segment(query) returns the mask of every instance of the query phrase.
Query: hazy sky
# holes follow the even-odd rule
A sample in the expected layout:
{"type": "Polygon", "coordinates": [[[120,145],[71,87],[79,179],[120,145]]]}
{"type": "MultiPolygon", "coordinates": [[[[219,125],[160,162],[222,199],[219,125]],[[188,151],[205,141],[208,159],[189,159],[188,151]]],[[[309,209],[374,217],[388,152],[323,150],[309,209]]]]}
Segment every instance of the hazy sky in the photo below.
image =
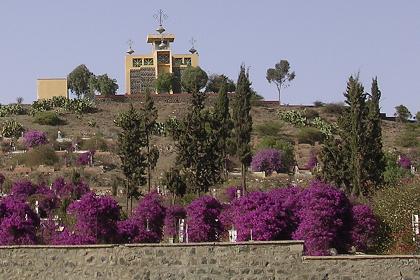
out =
{"type": "Polygon", "coordinates": [[[186,53],[190,47],[189,39],[193,36],[197,39],[196,48],[200,53],[200,66],[209,73],[224,73],[236,81],[241,62],[250,67],[250,77],[257,92],[269,100],[277,100],[276,87],[266,82],[265,71],[281,59],[288,59],[297,76],[289,88],[284,90],[282,100],[290,104],[311,104],[316,100],[327,102],[342,101],[348,75],[359,73],[366,90],[370,90],[371,77],[377,76],[382,93],[382,109],[392,115],[395,106],[401,104],[407,105],[413,114],[420,110],[420,1],[362,0],[345,1],[341,0],[246,1],[210,0],[170,0],[166,1],[112,0],[0,0],[0,103],[14,102],[19,95],[27,102],[32,102],[36,97],[36,78],[64,77],[78,65],[84,63],[96,74],[108,73],[112,77],[117,79],[120,87],[119,93],[125,93],[124,74],[124,58],[128,38],[133,39],[136,53],[149,53],[151,48],[145,41],[147,34],[155,31],[157,24],[153,16],[159,8],[164,9],[169,17],[164,25],[167,31],[177,36],[173,47],[174,53],[186,53]]]}

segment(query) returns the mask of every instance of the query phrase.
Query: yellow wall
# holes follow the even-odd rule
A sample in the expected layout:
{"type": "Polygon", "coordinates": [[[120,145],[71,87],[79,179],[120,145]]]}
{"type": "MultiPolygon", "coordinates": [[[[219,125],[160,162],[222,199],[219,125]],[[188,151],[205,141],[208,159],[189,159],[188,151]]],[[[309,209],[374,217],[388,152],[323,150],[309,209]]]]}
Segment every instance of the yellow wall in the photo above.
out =
{"type": "Polygon", "coordinates": [[[67,79],[63,78],[58,78],[56,79],[38,79],[37,82],[37,98],[38,100],[43,99],[49,99],[55,96],[60,96],[68,98],[68,94],[67,79]]]}

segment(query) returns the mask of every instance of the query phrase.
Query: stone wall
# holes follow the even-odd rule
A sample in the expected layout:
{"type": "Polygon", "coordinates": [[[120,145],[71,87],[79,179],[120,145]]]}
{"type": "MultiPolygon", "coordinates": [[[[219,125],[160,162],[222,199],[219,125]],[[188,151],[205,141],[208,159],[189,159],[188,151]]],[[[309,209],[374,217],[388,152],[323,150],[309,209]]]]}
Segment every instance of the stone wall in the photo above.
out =
{"type": "Polygon", "coordinates": [[[302,257],[303,241],[280,241],[278,242],[217,243],[183,244],[156,244],[77,246],[73,247],[59,246],[18,246],[0,247],[0,279],[133,279],[270,279],[310,279],[319,280],[336,279],[341,280],[364,279],[420,279],[420,256],[358,256],[344,257],[340,256],[332,257],[302,257]]]}

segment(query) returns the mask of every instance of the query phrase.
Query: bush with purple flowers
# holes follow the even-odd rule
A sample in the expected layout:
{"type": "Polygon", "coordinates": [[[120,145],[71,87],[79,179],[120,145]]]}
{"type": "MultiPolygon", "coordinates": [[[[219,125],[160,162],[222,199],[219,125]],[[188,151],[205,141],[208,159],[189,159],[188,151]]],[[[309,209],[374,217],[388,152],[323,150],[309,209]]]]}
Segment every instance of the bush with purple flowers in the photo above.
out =
{"type": "Polygon", "coordinates": [[[36,230],[39,225],[39,218],[24,200],[18,197],[10,196],[0,200],[0,245],[28,245],[37,243],[36,230]]]}
{"type": "Polygon", "coordinates": [[[219,217],[221,213],[222,209],[222,205],[215,198],[206,195],[199,198],[193,201],[187,208],[187,213],[188,235],[189,241],[194,242],[209,242],[218,241],[221,234],[223,230],[223,227],[219,217]]]}
{"type": "Polygon", "coordinates": [[[55,195],[62,199],[66,198],[70,198],[74,200],[80,199],[83,195],[89,192],[90,192],[89,186],[85,183],[81,181],[74,183],[70,182],[66,182],[61,176],[54,181],[52,185],[52,189],[55,195]]]}
{"type": "Polygon", "coordinates": [[[162,240],[164,219],[165,217],[165,209],[162,204],[160,196],[155,192],[151,192],[144,197],[139,203],[132,216],[127,220],[119,224],[119,229],[122,236],[122,242],[139,243],[158,243],[162,240]]]}
{"type": "Polygon", "coordinates": [[[251,164],[252,170],[258,172],[265,172],[266,176],[271,174],[275,171],[277,172],[281,170],[282,166],[281,159],[281,152],[275,149],[263,149],[265,150],[260,150],[257,154],[253,156],[251,164]]]}
{"type": "Polygon", "coordinates": [[[343,192],[334,187],[318,181],[313,181],[308,189],[304,190],[301,196],[301,209],[299,212],[300,223],[293,235],[294,239],[305,240],[305,252],[309,255],[329,255],[329,248],[334,248],[339,251],[345,251],[349,242],[348,233],[350,225],[348,224],[351,219],[351,206],[349,201],[343,192]]]}
{"type": "Polygon", "coordinates": [[[77,165],[83,166],[90,165],[92,163],[95,152],[96,151],[91,151],[84,153],[80,154],[76,161],[77,165]]]}
{"type": "Polygon", "coordinates": [[[401,155],[399,158],[398,163],[399,164],[401,168],[408,169],[410,169],[412,163],[410,159],[406,156],[405,155],[401,155]]]}
{"type": "Polygon", "coordinates": [[[378,224],[372,210],[369,206],[365,205],[354,205],[351,210],[352,220],[351,218],[352,223],[350,232],[351,244],[359,251],[365,251],[368,249],[368,245],[372,243],[372,241],[375,236],[378,224]]]}
{"type": "Polygon", "coordinates": [[[35,130],[32,130],[25,132],[23,136],[25,146],[29,148],[33,148],[38,146],[47,144],[48,142],[47,136],[45,132],[35,130]]]}
{"type": "Polygon", "coordinates": [[[75,218],[75,225],[70,229],[66,229],[58,238],[57,243],[62,244],[92,244],[113,243],[118,241],[117,221],[120,219],[120,210],[117,202],[112,197],[106,196],[98,196],[91,192],[89,192],[82,196],[81,200],[72,202],[66,211],[75,218]]]}

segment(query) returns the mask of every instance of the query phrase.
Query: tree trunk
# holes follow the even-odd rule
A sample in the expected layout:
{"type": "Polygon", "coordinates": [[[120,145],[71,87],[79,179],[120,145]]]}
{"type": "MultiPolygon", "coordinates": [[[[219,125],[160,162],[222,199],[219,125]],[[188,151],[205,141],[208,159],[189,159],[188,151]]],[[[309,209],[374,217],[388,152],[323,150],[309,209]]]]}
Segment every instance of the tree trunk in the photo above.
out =
{"type": "Polygon", "coordinates": [[[129,185],[127,181],[126,184],[126,211],[127,217],[129,213],[128,210],[129,212],[128,206],[129,208],[129,185]]]}
{"type": "Polygon", "coordinates": [[[242,185],[242,195],[245,195],[246,191],[246,169],[244,164],[241,164],[241,169],[242,185]]]}
{"type": "Polygon", "coordinates": [[[151,175],[150,170],[151,172],[150,153],[150,148],[149,137],[148,133],[146,133],[147,149],[147,159],[148,163],[147,166],[148,172],[147,170],[148,176],[148,191],[150,194],[151,188],[151,175]]]}
{"type": "Polygon", "coordinates": [[[276,84],[278,90],[279,102],[279,106],[281,106],[281,84],[276,84]]]}

